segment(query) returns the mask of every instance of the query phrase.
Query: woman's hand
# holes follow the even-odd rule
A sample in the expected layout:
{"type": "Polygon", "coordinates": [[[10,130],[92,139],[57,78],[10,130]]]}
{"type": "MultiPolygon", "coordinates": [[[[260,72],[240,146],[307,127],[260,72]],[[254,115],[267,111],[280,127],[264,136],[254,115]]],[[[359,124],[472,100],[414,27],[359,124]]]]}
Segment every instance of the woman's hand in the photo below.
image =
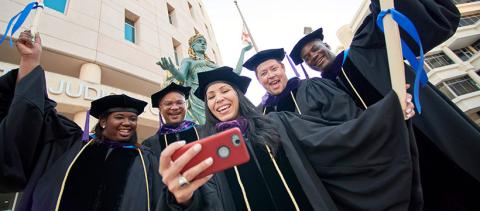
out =
{"type": "Polygon", "coordinates": [[[163,182],[174,196],[178,204],[185,206],[189,205],[192,199],[193,193],[210,179],[212,175],[207,176],[203,178],[193,179],[199,174],[213,164],[213,160],[211,157],[206,159],[202,162],[184,172],[182,176],[180,172],[187,163],[201,151],[201,144],[196,144],[189,149],[182,155],[177,160],[173,161],[171,157],[175,151],[185,145],[185,141],[180,141],[168,145],[162,152],[160,158],[160,163],[159,172],[162,177],[163,182]]]}

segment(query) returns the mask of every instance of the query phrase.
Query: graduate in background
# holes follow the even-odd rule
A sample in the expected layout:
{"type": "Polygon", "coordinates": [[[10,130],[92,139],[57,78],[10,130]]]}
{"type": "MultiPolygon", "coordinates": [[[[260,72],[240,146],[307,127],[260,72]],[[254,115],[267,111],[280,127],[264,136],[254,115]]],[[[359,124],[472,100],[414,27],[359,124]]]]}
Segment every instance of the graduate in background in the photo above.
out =
{"type": "Polygon", "coordinates": [[[23,191],[22,197],[16,209],[22,211],[32,210],[36,211],[55,210],[73,211],[78,210],[138,210],[147,211],[154,210],[159,198],[162,183],[158,173],[158,159],[150,150],[137,144],[136,132],[138,116],[143,112],[147,103],[124,95],[110,95],[91,102],[90,114],[100,120],[95,127],[96,138],[89,140],[87,131],[83,132],[74,122],[57,113],[55,102],[49,99],[46,93],[46,85],[44,71],[40,65],[41,45],[40,37],[37,33],[33,44],[30,30],[21,33],[16,45],[21,57],[20,68],[9,72],[0,78],[1,119],[0,126],[0,191],[5,192],[23,191]]]}
{"type": "MultiPolygon", "coordinates": [[[[429,83],[420,89],[420,99],[424,108],[421,114],[415,116],[412,120],[414,131],[419,152],[419,157],[425,201],[425,210],[480,210],[480,205],[476,196],[480,195],[480,128],[472,121],[450,100],[433,85],[429,83]]],[[[370,5],[370,13],[356,31],[348,51],[335,55],[323,40],[323,32],[322,28],[316,30],[300,39],[294,47],[290,55],[296,64],[304,62],[321,73],[322,77],[330,80],[346,90],[355,101],[360,108],[364,109],[381,99],[391,90],[388,62],[384,35],[375,22],[380,12],[379,1],[375,0],[370,5]]],[[[460,14],[454,2],[450,0],[395,0],[395,9],[407,16],[414,24],[418,32],[425,52],[444,42],[454,34],[458,26],[460,14]]],[[[402,32],[402,37],[413,52],[418,52],[418,45],[408,36],[402,32]]],[[[411,65],[405,65],[407,83],[413,84],[415,75],[411,65]]]]}
{"type": "MultiPolygon", "coordinates": [[[[242,66],[254,72],[259,83],[264,87],[267,92],[266,96],[262,101],[259,107],[263,114],[267,114],[271,112],[289,111],[304,115],[308,115],[322,118],[331,121],[337,121],[342,122],[350,120],[356,117],[362,111],[354,104],[350,104],[351,98],[346,92],[333,81],[317,77],[303,80],[297,77],[289,79],[287,78],[285,66],[282,62],[285,57],[285,52],[283,48],[277,49],[269,49],[258,52],[246,61],[242,66]]],[[[408,120],[415,115],[413,103],[411,103],[411,95],[407,94],[406,102],[407,104],[405,115],[408,120]]]]}
{"type": "Polygon", "coordinates": [[[153,150],[158,155],[170,144],[177,141],[183,140],[188,143],[199,139],[197,130],[193,121],[185,120],[186,114],[186,101],[189,97],[190,87],[185,87],[172,82],[172,83],[151,96],[152,106],[159,108],[160,116],[160,127],[157,133],[144,141],[143,145],[147,146],[153,150]],[[164,118],[165,123],[162,122],[164,118]]]}

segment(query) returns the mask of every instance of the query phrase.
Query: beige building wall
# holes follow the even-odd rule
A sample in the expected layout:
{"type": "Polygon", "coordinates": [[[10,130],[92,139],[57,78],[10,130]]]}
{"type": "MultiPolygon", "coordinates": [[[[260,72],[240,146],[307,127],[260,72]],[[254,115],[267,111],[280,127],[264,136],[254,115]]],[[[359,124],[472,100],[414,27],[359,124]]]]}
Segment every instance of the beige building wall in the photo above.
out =
{"type": "MultiPolygon", "coordinates": [[[[67,0],[67,4],[64,14],[48,7],[44,10],[39,26],[44,50],[42,56],[41,64],[46,70],[50,97],[59,102],[58,110],[63,114],[82,123],[85,118],[82,114],[89,107],[91,100],[110,93],[125,93],[141,99],[150,102],[149,96],[160,89],[165,73],[156,63],[162,57],[170,57],[175,62],[175,48],[180,61],[188,55],[188,39],[198,31],[206,37],[208,44],[207,55],[218,64],[222,64],[221,56],[212,29],[208,15],[205,11],[202,0],[67,0]],[[134,22],[135,32],[135,42],[133,43],[124,38],[126,18],[134,22]]],[[[26,0],[2,0],[0,8],[0,33],[3,33],[10,18],[21,10],[27,4],[32,1],[26,0]]],[[[139,121],[139,138],[145,138],[153,134],[158,127],[158,109],[153,109],[150,104],[139,121]]],[[[0,70],[5,71],[18,66],[19,58],[16,49],[8,47],[8,42],[4,42],[0,47],[0,70]]],[[[22,30],[29,28],[33,14],[26,21],[22,30]]],[[[18,31],[14,36],[18,36],[18,31]]]]}
{"type": "MultiPolygon", "coordinates": [[[[436,86],[473,120],[480,125],[480,24],[480,0],[454,0],[462,16],[461,24],[454,35],[448,40],[436,47],[426,54],[426,62],[424,67],[427,72],[430,82],[436,86]]],[[[364,19],[369,13],[369,0],[363,0],[361,7],[358,10],[351,23],[340,28],[337,32],[337,36],[341,43],[337,51],[343,50],[350,45],[352,39],[355,32],[364,19]]]]}

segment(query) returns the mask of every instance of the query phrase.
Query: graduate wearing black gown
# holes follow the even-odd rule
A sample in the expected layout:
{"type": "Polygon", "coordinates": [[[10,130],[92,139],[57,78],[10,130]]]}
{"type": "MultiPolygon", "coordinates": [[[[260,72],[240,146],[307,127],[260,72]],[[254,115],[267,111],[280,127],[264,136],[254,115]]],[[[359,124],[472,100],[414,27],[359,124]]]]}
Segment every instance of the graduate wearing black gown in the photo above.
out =
{"type": "MultiPolygon", "coordinates": [[[[155,93],[151,96],[152,106],[159,108],[160,114],[160,121],[161,125],[157,133],[145,140],[142,144],[148,147],[153,151],[155,155],[160,156],[162,151],[169,145],[175,142],[182,141],[188,143],[199,139],[197,126],[194,122],[183,119],[185,118],[186,107],[185,100],[189,98],[190,87],[186,87],[172,83],[161,90],[155,93]],[[175,119],[171,119],[169,115],[175,116],[175,119]],[[172,92],[179,95],[168,95],[172,92]],[[163,124],[162,115],[166,122],[163,124]],[[166,97],[168,102],[162,100],[166,97]]],[[[165,187],[161,191],[161,203],[157,208],[157,210],[203,210],[207,202],[196,195],[189,206],[181,206],[167,202],[174,200],[165,187]]],[[[202,186],[199,191],[208,192],[209,184],[202,186]]]]}
{"type": "MultiPolygon", "coordinates": [[[[151,148],[159,156],[161,152],[167,146],[172,143],[177,141],[184,140],[188,143],[199,139],[197,129],[195,123],[184,119],[186,110],[185,100],[187,100],[189,96],[190,87],[186,87],[176,84],[172,82],[172,83],[161,90],[157,92],[151,96],[152,106],[159,108],[161,116],[168,116],[164,119],[168,122],[161,124],[159,129],[156,134],[152,136],[145,140],[142,144],[151,148]],[[165,105],[170,108],[161,109],[160,109],[162,101],[165,96],[172,92],[178,93],[184,96],[183,105],[165,105]],[[183,115],[183,118],[174,122],[170,122],[168,117],[169,113],[168,109],[173,110],[173,113],[177,115],[183,115]],[[175,109],[171,107],[176,106],[175,109]],[[161,114],[163,110],[165,113],[161,114]]],[[[170,104],[174,104],[178,102],[168,102],[170,104]]],[[[161,123],[164,120],[160,120],[161,123]]]]}
{"type": "MultiPolygon", "coordinates": [[[[199,74],[199,87],[195,93],[201,99],[218,100],[206,94],[207,88],[218,82],[230,85],[238,97],[239,107],[239,116],[232,120],[220,121],[210,109],[206,111],[207,120],[202,136],[212,134],[233,127],[239,127],[244,133],[251,158],[249,162],[218,174],[214,178],[217,193],[220,198],[221,209],[226,210],[403,210],[421,210],[421,188],[415,177],[415,159],[412,155],[409,135],[397,97],[393,92],[366,111],[345,122],[331,121],[316,117],[304,116],[289,112],[273,112],[264,117],[243,95],[251,79],[236,75],[227,67],[222,67],[215,70],[199,74]],[[276,139],[280,142],[272,141],[276,139]]],[[[218,102],[226,101],[231,102],[227,97],[219,98],[218,102]]],[[[352,100],[346,102],[354,105],[352,100]]],[[[210,108],[207,102],[206,108],[210,108]]]]}
{"type": "MultiPolygon", "coordinates": [[[[161,181],[157,173],[158,167],[158,159],[149,149],[136,145],[136,136],[127,142],[120,142],[107,139],[98,134],[100,138],[82,142],[82,130],[72,121],[58,114],[55,109],[56,103],[47,98],[46,93],[44,70],[38,65],[34,70],[23,78],[15,85],[18,70],[13,70],[1,77],[0,81],[2,89],[2,100],[7,96],[12,96],[10,106],[2,105],[2,113],[6,112],[1,121],[0,130],[1,137],[0,141],[1,167],[0,188],[2,192],[23,191],[22,197],[16,210],[138,210],[153,210],[158,200],[161,181]]],[[[105,116],[107,111],[134,111],[138,114],[142,112],[146,103],[124,95],[112,95],[92,102],[91,114],[97,118],[105,116]]]]}
{"type": "MultiPolygon", "coordinates": [[[[479,210],[480,206],[476,196],[480,195],[480,131],[479,127],[472,121],[453,103],[433,85],[429,83],[426,87],[420,88],[420,99],[423,108],[421,114],[417,115],[412,119],[415,137],[418,148],[421,168],[422,184],[424,188],[425,204],[425,210],[479,210]]],[[[310,65],[322,72],[322,77],[329,79],[345,89],[357,103],[359,107],[364,108],[361,98],[368,107],[384,97],[391,89],[384,35],[375,23],[380,10],[378,1],[372,1],[370,8],[371,13],[364,20],[355,33],[348,55],[343,65],[344,51],[336,56],[330,65],[323,69],[310,65]],[[348,81],[350,81],[359,95],[358,97],[348,81]]],[[[449,0],[402,0],[395,2],[395,8],[409,18],[415,25],[421,39],[424,51],[428,51],[446,40],[454,34],[458,26],[460,14],[454,2],[449,0]]],[[[318,29],[298,41],[290,55],[296,64],[303,62],[301,51],[303,47],[315,40],[319,41],[323,40],[322,29],[318,29]]],[[[418,47],[409,36],[402,32],[402,37],[414,52],[418,53],[418,47]]],[[[411,66],[405,65],[407,83],[413,84],[414,74],[411,66]]]]}

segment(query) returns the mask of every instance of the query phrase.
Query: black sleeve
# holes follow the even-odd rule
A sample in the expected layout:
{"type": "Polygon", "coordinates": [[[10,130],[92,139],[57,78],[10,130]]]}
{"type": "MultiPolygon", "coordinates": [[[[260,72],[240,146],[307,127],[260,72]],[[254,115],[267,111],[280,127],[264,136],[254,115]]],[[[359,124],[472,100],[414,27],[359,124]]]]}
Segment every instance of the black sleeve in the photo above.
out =
{"type": "Polygon", "coordinates": [[[215,182],[212,178],[210,181],[205,184],[196,191],[194,193],[192,197],[192,201],[190,205],[185,207],[177,203],[173,194],[169,192],[167,186],[163,187],[159,203],[156,210],[159,211],[167,210],[176,211],[185,211],[208,210],[224,210],[220,201],[221,197],[216,190],[215,186],[215,182]]]}
{"type": "Polygon", "coordinates": [[[384,99],[371,106],[355,119],[341,123],[332,122],[319,118],[308,116],[297,116],[291,113],[284,113],[279,126],[282,140],[282,144],[285,140],[298,144],[307,158],[310,165],[314,168],[317,175],[323,182],[331,197],[337,200],[337,206],[342,210],[385,210],[390,208],[394,210],[407,210],[409,203],[413,178],[412,159],[410,152],[409,137],[398,100],[394,92],[390,92],[384,99]]]}
{"type": "MultiPolygon", "coordinates": [[[[446,40],[456,32],[459,22],[460,14],[456,6],[452,0],[395,0],[395,9],[399,11],[410,19],[416,27],[423,45],[424,52],[427,52],[433,48],[446,40]]],[[[353,46],[367,48],[377,48],[385,45],[384,35],[376,25],[376,20],[380,10],[380,5],[379,0],[372,0],[370,6],[371,14],[368,15],[356,32],[351,45],[353,46]]],[[[418,47],[414,41],[406,33],[402,31],[401,36],[407,43],[415,54],[418,52],[418,47]]]]}
{"type": "Polygon", "coordinates": [[[301,82],[306,84],[301,86],[297,93],[298,104],[303,115],[315,116],[333,122],[343,122],[355,118],[359,114],[360,110],[348,94],[344,91],[336,86],[334,82],[330,80],[319,78],[314,78],[301,82]]]}
{"type": "MultiPolygon", "coordinates": [[[[14,91],[10,102],[2,102],[3,106],[9,104],[8,108],[0,108],[7,111],[1,120],[0,125],[0,192],[8,192],[21,190],[27,183],[33,171],[37,164],[40,154],[46,152],[44,148],[47,144],[51,147],[55,147],[48,156],[52,159],[54,159],[71,145],[72,140],[81,133],[81,130],[76,124],[64,117],[57,114],[54,108],[56,104],[46,96],[46,88],[44,70],[38,65],[34,70],[18,82],[15,87],[10,88],[14,91]],[[56,141],[54,144],[48,144],[56,141]]],[[[2,98],[9,95],[2,93],[2,98]]],[[[3,77],[12,77],[13,75],[7,75],[3,77]]]]}

